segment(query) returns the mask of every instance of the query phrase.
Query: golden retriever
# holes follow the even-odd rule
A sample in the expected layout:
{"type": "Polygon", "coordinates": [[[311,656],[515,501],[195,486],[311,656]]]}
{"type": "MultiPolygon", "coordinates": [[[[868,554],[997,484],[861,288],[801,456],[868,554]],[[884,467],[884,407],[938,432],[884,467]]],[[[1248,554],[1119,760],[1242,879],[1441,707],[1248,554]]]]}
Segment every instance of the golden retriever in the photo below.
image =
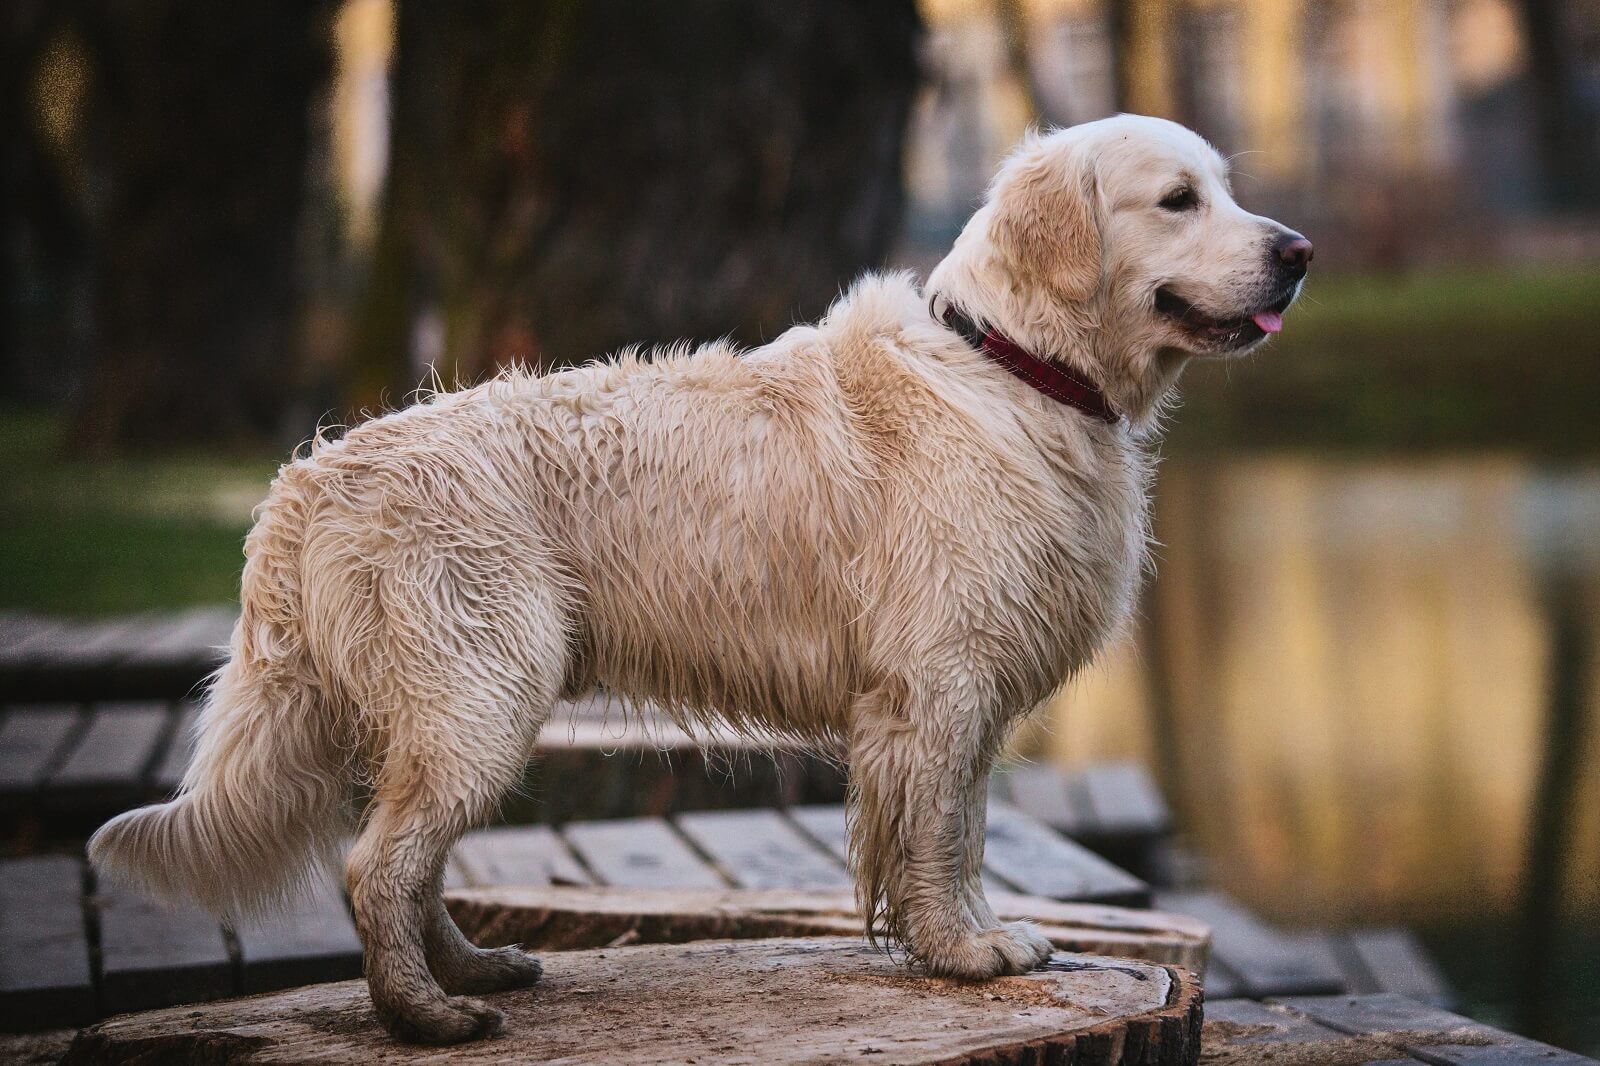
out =
{"type": "Polygon", "coordinates": [[[1129,616],[1146,561],[1150,439],[1164,401],[1191,355],[1245,352],[1277,329],[1307,270],[1310,242],[1232,201],[1224,161],[1200,137],[1168,121],[1126,115],[1026,139],[1004,163],[985,200],[922,290],[907,273],[864,277],[815,325],[797,326],[752,352],[718,343],[536,376],[516,371],[369,422],[283,466],[246,542],[241,618],[209,694],[195,759],[175,800],[119,816],[90,842],[98,866],[162,894],[191,897],[225,915],[260,911],[291,897],[346,836],[353,796],[370,794],[345,870],[375,1008],[396,1038],[444,1044],[493,1033],[502,1016],[471,995],[530,983],[540,964],[518,949],[480,950],[463,939],[440,900],[445,853],[515,785],[555,701],[599,687],[679,716],[786,735],[846,753],[850,769],[851,857],[862,915],[929,973],[975,979],[1026,971],[1048,958],[1052,945],[1027,923],[999,923],[980,884],[988,771],[1009,728],[1084,665],[1129,616]]]}

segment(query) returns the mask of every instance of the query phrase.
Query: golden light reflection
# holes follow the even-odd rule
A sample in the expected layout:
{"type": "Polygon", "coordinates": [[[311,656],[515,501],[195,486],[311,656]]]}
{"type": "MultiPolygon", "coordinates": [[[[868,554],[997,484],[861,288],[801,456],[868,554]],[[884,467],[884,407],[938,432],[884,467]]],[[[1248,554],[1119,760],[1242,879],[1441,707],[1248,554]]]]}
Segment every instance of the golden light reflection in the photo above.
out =
{"type": "MultiPolygon", "coordinates": [[[[1526,855],[1530,808],[1543,754],[1550,643],[1539,595],[1537,525],[1529,520],[1537,471],[1515,459],[1450,460],[1410,464],[1289,458],[1257,458],[1164,467],[1157,497],[1160,570],[1139,636],[1052,703],[1045,728],[1020,741],[1038,755],[1072,763],[1133,756],[1160,770],[1182,821],[1227,888],[1263,910],[1291,920],[1465,915],[1514,904],[1526,855]],[[1170,722],[1163,761],[1158,721],[1170,722]]],[[[1567,883],[1568,904],[1583,909],[1600,904],[1600,687],[1600,670],[1591,651],[1588,747],[1575,805],[1567,883]]],[[[1600,566],[1588,557],[1578,575],[1600,617],[1600,566]]],[[[1600,495],[1593,477],[1578,490],[1600,495]]]]}

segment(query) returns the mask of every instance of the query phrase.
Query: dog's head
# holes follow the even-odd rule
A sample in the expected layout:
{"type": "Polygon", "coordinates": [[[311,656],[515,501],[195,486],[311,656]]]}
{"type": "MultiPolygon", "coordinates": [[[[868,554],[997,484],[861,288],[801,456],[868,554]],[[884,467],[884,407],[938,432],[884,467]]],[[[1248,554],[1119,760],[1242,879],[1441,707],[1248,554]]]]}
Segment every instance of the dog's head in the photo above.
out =
{"type": "Polygon", "coordinates": [[[1232,198],[1225,161],[1200,136],[1167,120],[1124,115],[1028,138],[1004,163],[983,206],[965,229],[951,255],[930,280],[930,289],[945,294],[1040,353],[1092,363],[1087,369],[1111,375],[1142,375],[1168,381],[1186,356],[1246,352],[1282,327],[1282,315],[1299,293],[1312,254],[1311,242],[1278,222],[1246,212],[1232,198]]]}

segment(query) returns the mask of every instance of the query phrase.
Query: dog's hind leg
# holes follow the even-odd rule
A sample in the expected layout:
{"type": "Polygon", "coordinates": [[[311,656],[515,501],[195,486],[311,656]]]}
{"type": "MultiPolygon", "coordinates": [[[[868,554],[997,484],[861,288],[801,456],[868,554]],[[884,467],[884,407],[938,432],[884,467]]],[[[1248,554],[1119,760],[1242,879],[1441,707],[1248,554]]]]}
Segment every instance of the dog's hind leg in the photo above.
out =
{"type": "Polygon", "coordinates": [[[473,671],[502,678],[502,684],[471,684],[464,677],[454,694],[391,714],[388,739],[375,785],[375,803],[348,864],[348,886],[365,953],[369,986],[379,1018],[398,1039],[445,1045],[490,1035],[500,1027],[501,1014],[486,1004],[446,993],[483,993],[527,984],[539,979],[539,963],[515,948],[481,951],[468,943],[449,918],[439,894],[446,853],[463,832],[487,819],[504,793],[518,782],[536,735],[554,701],[561,674],[539,662],[544,682],[515,685],[515,695],[508,694],[503,671],[473,671]]]}
{"type": "Polygon", "coordinates": [[[434,882],[427,895],[424,935],[425,950],[429,968],[442,988],[450,994],[481,994],[528,986],[537,982],[542,974],[542,966],[536,958],[516,946],[487,949],[476,947],[464,936],[449,914],[441,896],[443,869],[442,861],[434,876],[434,882]]]}
{"type": "MultiPolygon", "coordinates": [[[[378,777],[375,804],[347,864],[349,893],[365,952],[365,966],[373,1002],[382,1023],[400,1040],[444,1045],[489,1035],[500,1027],[501,1014],[481,1001],[447,996],[447,992],[487,992],[532,983],[541,975],[538,962],[514,948],[485,953],[469,944],[451,921],[439,895],[447,852],[464,831],[486,819],[500,798],[519,778],[529,750],[526,741],[485,745],[485,735],[501,723],[485,724],[483,714],[456,716],[436,710],[430,715],[426,749],[406,750],[391,744],[378,777]],[[454,732],[439,729],[439,722],[454,719],[463,728],[454,732]]],[[[501,707],[496,714],[521,717],[516,709],[501,707]]]]}

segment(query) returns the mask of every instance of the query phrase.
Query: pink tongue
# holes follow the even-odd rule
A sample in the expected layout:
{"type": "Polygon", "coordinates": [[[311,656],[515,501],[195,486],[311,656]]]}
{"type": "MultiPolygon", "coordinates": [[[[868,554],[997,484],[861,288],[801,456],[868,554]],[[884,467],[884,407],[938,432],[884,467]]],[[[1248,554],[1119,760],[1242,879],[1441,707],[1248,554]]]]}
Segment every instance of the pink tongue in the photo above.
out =
{"type": "Polygon", "coordinates": [[[1273,311],[1264,311],[1255,314],[1252,320],[1265,334],[1275,334],[1282,330],[1283,321],[1280,313],[1273,311]]]}

